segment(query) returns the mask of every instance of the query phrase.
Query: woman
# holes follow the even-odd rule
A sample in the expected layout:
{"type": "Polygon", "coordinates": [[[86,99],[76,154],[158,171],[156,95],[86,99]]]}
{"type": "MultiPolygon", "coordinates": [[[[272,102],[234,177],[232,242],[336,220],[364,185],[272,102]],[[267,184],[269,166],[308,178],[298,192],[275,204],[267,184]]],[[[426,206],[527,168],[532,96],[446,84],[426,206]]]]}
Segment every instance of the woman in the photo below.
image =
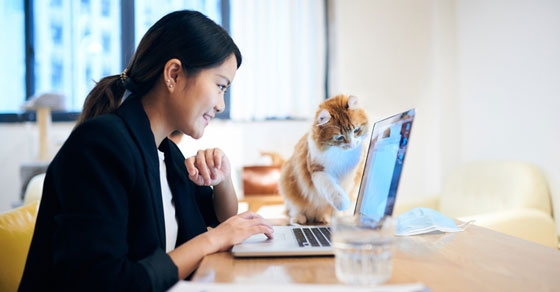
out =
{"type": "Polygon", "coordinates": [[[127,68],[122,74],[103,78],[88,95],[77,126],[49,166],[34,234],[19,290],[134,290],[163,291],[192,273],[205,255],[224,250],[254,234],[263,233],[272,238],[272,228],[260,216],[249,212],[237,215],[237,201],[230,174],[230,162],[220,149],[199,150],[197,155],[185,160],[176,145],[166,137],[176,129],[196,139],[201,137],[209,121],[218,113],[224,110],[224,94],[241,62],[241,54],[232,40],[223,29],[200,13],[191,11],[179,11],[167,15],[152,26],[143,38],[127,68]],[[207,232],[207,226],[216,227],[207,232]]]}

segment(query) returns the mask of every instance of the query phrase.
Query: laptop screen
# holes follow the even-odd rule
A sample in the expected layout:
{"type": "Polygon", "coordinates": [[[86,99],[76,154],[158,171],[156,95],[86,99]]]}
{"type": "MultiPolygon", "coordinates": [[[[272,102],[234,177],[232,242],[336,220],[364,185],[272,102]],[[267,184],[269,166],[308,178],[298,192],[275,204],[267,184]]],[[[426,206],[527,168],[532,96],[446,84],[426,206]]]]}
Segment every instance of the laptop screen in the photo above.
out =
{"type": "Polygon", "coordinates": [[[373,126],[372,133],[365,164],[354,214],[364,215],[377,221],[386,215],[392,215],[403,164],[415,111],[415,109],[410,110],[393,116],[377,122],[373,126]]]}

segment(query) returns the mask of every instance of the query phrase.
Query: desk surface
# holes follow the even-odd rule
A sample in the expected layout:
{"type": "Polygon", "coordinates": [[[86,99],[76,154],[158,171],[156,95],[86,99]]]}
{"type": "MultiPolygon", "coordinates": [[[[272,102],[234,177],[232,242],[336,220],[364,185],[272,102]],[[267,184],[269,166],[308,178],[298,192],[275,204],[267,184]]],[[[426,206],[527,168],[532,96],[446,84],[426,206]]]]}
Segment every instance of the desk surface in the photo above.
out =
{"type": "MultiPolygon", "coordinates": [[[[403,284],[421,282],[434,291],[560,291],[560,251],[477,226],[470,226],[466,231],[457,233],[433,234],[397,238],[393,262],[393,274],[387,284],[403,284]]],[[[222,252],[205,257],[191,280],[196,281],[230,283],[309,283],[332,284],[337,283],[334,267],[334,257],[305,257],[236,259],[228,252],[222,252]]]]}

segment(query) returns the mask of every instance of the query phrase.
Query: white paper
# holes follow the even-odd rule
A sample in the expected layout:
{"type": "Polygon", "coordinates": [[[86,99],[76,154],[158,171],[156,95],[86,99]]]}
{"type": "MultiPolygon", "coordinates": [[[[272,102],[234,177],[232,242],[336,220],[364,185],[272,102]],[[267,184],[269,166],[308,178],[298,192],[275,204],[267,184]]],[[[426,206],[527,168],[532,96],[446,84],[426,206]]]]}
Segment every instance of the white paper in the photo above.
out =
{"type": "Polygon", "coordinates": [[[272,284],[231,283],[206,283],[196,282],[180,281],[169,290],[171,292],[230,292],[234,291],[253,292],[284,292],[288,291],[323,292],[346,292],[350,290],[354,292],[421,292],[430,291],[427,287],[420,283],[392,285],[384,285],[367,287],[367,286],[336,285],[314,284],[280,284],[276,283],[272,284]]]}

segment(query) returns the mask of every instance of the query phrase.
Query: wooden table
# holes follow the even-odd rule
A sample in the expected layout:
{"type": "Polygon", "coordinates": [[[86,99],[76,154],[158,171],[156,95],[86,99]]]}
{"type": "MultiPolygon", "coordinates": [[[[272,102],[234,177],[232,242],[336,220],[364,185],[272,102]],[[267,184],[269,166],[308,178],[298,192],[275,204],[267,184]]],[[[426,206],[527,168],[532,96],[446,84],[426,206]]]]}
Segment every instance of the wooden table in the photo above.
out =
{"type": "MultiPolygon", "coordinates": [[[[395,245],[392,277],[386,284],[404,284],[422,282],[433,291],[560,291],[560,251],[477,226],[470,226],[466,231],[457,233],[441,233],[397,238],[395,245]]],[[[205,257],[191,280],[196,281],[230,283],[266,283],[270,284],[301,283],[311,283],[332,284],[337,283],[334,267],[334,257],[270,258],[236,259],[228,252],[223,252],[205,257]]]]}

